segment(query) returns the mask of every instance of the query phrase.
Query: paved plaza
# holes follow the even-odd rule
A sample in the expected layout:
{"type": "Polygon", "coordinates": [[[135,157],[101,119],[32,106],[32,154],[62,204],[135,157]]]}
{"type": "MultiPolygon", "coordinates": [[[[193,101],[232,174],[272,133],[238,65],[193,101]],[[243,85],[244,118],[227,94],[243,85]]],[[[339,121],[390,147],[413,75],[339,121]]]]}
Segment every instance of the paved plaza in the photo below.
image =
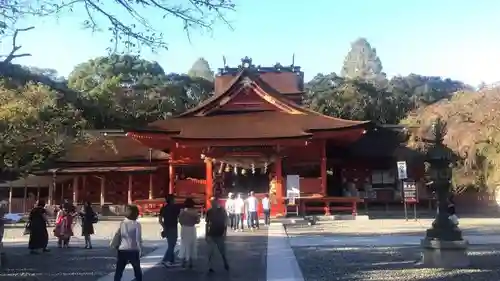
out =
{"type": "MultiPolygon", "coordinates": [[[[145,280],[152,281],[168,280],[191,281],[202,280],[265,281],[377,280],[500,280],[500,219],[462,219],[460,223],[466,237],[470,242],[469,254],[472,264],[469,268],[450,270],[424,268],[419,264],[421,251],[418,244],[432,220],[413,221],[395,220],[339,221],[322,222],[314,226],[284,222],[285,227],[280,223],[273,223],[269,228],[258,230],[254,232],[230,233],[227,244],[231,270],[225,273],[220,262],[216,267],[216,273],[207,274],[207,246],[202,238],[199,243],[199,256],[194,269],[186,270],[179,267],[168,269],[158,264],[165,250],[165,242],[159,238],[160,229],[156,221],[142,221],[146,251],[142,261],[145,280]]],[[[44,281],[54,280],[99,281],[112,281],[116,254],[108,246],[111,237],[120,222],[102,221],[96,225],[96,234],[94,238],[94,250],[83,250],[83,238],[74,236],[71,249],[56,249],[55,239],[51,237],[51,252],[43,255],[33,256],[27,252],[27,236],[22,236],[22,228],[9,228],[6,232],[5,246],[9,261],[7,268],[0,273],[0,280],[5,281],[29,280],[44,281]]],[[[127,268],[122,281],[133,281],[133,275],[131,270],[127,268]]],[[[199,233],[203,236],[203,226],[199,233]]],[[[75,232],[81,231],[76,227],[75,232]]]]}

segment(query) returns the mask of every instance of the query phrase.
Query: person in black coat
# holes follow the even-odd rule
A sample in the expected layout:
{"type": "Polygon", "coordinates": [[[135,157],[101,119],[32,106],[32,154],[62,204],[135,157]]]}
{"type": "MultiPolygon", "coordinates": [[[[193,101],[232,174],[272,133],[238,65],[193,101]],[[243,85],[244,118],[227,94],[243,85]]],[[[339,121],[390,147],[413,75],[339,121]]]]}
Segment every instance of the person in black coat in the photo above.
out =
{"type": "Polygon", "coordinates": [[[80,213],[81,218],[82,230],[82,236],[84,236],[85,242],[85,248],[88,249],[92,249],[91,237],[90,236],[94,234],[94,229],[93,224],[98,222],[97,221],[97,215],[92,208],[91,204],[90,202],[86,202],[80,213]]]}

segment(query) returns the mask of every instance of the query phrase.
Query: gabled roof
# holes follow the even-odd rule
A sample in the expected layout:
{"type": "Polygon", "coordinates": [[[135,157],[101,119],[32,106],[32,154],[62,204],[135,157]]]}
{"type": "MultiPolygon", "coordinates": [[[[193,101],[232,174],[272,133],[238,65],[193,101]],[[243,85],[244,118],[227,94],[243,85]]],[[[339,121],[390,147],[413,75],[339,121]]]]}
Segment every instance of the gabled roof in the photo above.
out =
{"type": "Polygon", "coordinates": [[[366,127],[372,122],[366,121],[352,121],[326,116],[300,106],[287,98],[267,83],[258,75],[247,69],[243,69],[233,79],[225,91],[217,93],[194,108],[177,117],[157,121],[149,124],[147,128],[134,131],[138,133],[144,132],[155,133],[161,133],[173,140],[207,140],[268,139],[297,138],[309,138],[319,131],[334,131],[366,127]],[[275,111],[259,111],[217,115],[212,113],[226,104],[244,90],[249,88],[262,99],[276,107],[275,111]]]}

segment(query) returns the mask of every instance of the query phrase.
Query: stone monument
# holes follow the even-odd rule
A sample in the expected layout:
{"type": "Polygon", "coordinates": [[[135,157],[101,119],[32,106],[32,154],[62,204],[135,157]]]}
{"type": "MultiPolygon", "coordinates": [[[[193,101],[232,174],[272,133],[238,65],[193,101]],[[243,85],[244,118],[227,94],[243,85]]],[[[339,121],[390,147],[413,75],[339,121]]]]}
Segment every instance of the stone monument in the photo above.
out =
{"type": "Polygon", "coordinates": [[[425,266],[439,268],[457,268],[469,266],[470,262],[467,253],[468,242],[463,239],[461,229],[449,219],[448,207],[451,202],[449,201],[452,172],[451,164],[454,154],[448,147],[443,144],[443,139],[447,132],[445,123],[439,118],[433,124],[431,132],[431,138],[426,141],[429,145],[426,155],[426,161],[429,166],[428,174],[432,187],[436,190],[438,205],[438,212],[431,228],[427,230],[425,238],[421,240],[421,245],[423,249],[422,258],[422,264],[425,266]]]}

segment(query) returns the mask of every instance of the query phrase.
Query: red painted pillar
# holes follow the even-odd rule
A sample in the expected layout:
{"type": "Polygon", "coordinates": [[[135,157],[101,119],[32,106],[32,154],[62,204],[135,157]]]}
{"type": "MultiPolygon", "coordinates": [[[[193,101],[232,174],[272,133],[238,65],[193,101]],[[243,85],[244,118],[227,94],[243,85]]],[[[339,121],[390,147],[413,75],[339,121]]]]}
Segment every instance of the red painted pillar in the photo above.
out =
{"type": "Polygon", "coordinates": [[[169,186],[168,193],[170,194],[174,194],[175,190],[175,178],[176,176],[175,171],[175,167],[173,163],[169,163],[169,186]]]}
{"type": "Polygon", "coordinates": [[[206,208],[210,208],[210,199],[213,195],[213,165],[211,159],[205,159],[206,171],[206,185],[205,190],[206,208]]]}
{"type": "Polygon", "coordinates": [[[321,163],[320,167],[321,171],[321,191],[323,196],[327,196],[327,166],[326,147],[326,143],[327,142],[323,141],[321,149],[321,163]]]}
{"type": "Polygon", "coordinates": [[[277,206],[276,215],[277,217],[286,215],[285,214],[284,189],[283,184],[282,160],[281,156],[280,156],[276,158],[275,162],[275,166],[276,188],[276,208],[277,206]]]}

